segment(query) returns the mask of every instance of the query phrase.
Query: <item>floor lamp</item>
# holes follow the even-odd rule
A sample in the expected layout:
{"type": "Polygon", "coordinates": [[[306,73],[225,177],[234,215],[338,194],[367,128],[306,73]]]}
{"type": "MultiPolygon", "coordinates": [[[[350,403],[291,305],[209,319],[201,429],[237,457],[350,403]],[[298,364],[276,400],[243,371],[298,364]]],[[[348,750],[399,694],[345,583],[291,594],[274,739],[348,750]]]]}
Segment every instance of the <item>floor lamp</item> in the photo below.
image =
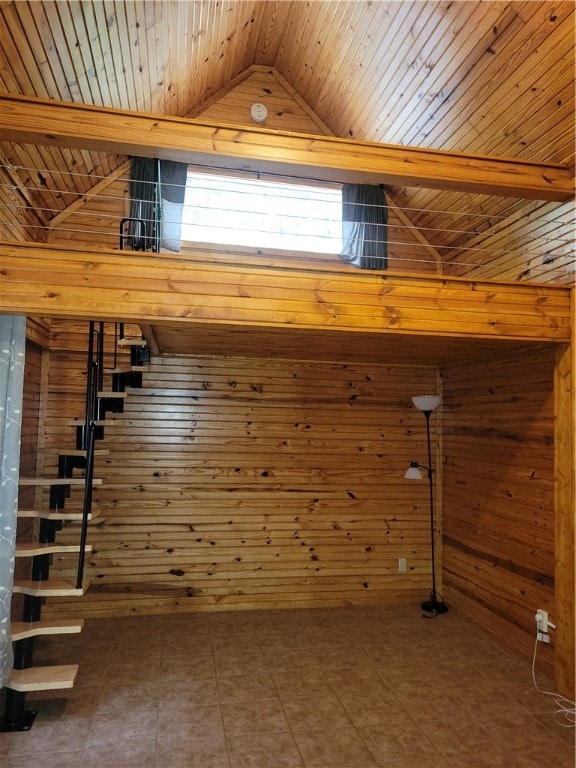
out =
{"type": "Polygon", "coordinates": [[[424,395],[412,397],[413,404],[424,414],[426,420],[428,459],[428,466],[419,463],[415,460],[411,461],[410,465],[405,474],[405,479],[422,480],[421,467],[427,471],[429,486],[430,519],[432,582],[432,587],[429,600],[424,601],[421,605],[422,610],[431,615],[436,615],[447,612],[448,608],[436,590],[435,559],[435,526],[433,476],[431,451],[430,430],[430,417],[433,411],[440,405],[441,399],[440,395],[424,395]]]}

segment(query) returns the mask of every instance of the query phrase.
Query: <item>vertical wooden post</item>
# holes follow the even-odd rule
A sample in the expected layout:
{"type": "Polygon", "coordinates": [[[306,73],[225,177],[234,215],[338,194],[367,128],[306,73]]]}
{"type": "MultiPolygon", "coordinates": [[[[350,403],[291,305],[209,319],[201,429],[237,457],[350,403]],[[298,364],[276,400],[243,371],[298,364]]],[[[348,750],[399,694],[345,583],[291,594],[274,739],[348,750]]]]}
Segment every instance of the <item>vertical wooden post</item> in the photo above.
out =
{"type": "MultiPolygon", "coordinates": [[[[555,433],[555,612],[556,633],[555,656],[555,686],[560,693],[573,701],[575,695],[575,573],[576,485],[574,473],[576,418],[576,401],[574,379],[576,369],[574,337],[571,344],[562,346],[556,353],[554,382],[555,433]]],[[[574,318],[574,306],[575,292],[572,290],[572,314],[574,318]]]]}

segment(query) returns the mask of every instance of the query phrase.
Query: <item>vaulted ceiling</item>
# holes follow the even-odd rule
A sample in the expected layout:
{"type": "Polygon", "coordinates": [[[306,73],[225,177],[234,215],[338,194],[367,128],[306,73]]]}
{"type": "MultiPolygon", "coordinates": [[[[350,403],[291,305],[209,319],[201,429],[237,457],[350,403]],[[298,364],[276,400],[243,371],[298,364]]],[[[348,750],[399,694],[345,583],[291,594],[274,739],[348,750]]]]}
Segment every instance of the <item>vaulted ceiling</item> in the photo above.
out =
{"type": "MultiPolygon", "coordinates": [[[[193,116],[253,64],[273,67],[336,137],[513,158],[565,166],[574,174],[574,2],[437,1],[230,1],[114,0],[7,2],[0,2],[0,92],[172,116],[193,116]]],[[[574,283],[573,204],[401,187],[389,190],[424,239],[440,252],[446,274],[569,284],[574,283]]],[[[0,235],[6,239],[45,239],[43,233],[51,218],[121,165],[125,158],[101,152],[0,142],[1,204],[0,235]],[[8,219],[20,221],[21,227],[7,226],[8,219]]]]}

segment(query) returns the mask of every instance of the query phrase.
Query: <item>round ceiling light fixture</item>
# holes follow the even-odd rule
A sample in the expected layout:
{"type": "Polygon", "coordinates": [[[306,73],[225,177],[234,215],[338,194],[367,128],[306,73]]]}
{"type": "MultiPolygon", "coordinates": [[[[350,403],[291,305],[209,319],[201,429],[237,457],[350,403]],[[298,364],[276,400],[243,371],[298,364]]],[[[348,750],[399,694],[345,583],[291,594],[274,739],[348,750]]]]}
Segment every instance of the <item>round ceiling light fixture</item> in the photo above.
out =
{"type": "Polygon", "coordinates": [[[258,123],[262,123],[267,119],[268,111],[265,105],[261,103],[253,103],[250,109],[250,113],[253,120],[258,123]]]}

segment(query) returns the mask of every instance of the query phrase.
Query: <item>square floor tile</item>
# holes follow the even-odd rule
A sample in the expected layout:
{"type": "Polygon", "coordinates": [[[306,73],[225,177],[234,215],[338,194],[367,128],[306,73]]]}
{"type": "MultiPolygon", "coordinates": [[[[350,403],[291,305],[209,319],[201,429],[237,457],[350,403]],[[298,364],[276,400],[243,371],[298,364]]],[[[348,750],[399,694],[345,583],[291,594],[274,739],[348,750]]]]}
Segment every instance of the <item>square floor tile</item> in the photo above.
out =
{"type": "Polygon", "coordinates": [[[432,759],[437,759],[444,757],[427,735],[413,722],[408,721],[389,724],[382,724],[375,726],[358,727],[358,731],[379,764],[385,764],[389,762],[432,759]]]}
{"type": "Polygon", "coordinates": [[[376,768],[376,761],[355,728],[350,727],[346,728],[335,728],[318,731],[296,731],[294,736],[303,757],[306,768],[325,768],[325,766],[341,766],[345,768],[352,766],[356,768],[376,768]]]}
{"type": "Polygon", "coordinates": [[[336,695],[332,694],[321,694],[316,696],[304,698],[284,699],[283,704],[287,719],[292,731],[303,730],[328,730],[341,727],[346,728],[352,726],[352,721],[336,695]]]}
{"type": "Polygon", "coordinates": [[[285,732],[269,732],[271,733],[247,734],[227,738],[231,768],[305,768],[292,734],[285,732]]]}
{"type": "Polygon", "coordinates": [[[226,703],[221,705],[222,714],[226,735],[233,736],[250,733],[280,732],[289,730],[284,710],[278,698],[271,698],[252,701],[245,701],[226,703]]]}

